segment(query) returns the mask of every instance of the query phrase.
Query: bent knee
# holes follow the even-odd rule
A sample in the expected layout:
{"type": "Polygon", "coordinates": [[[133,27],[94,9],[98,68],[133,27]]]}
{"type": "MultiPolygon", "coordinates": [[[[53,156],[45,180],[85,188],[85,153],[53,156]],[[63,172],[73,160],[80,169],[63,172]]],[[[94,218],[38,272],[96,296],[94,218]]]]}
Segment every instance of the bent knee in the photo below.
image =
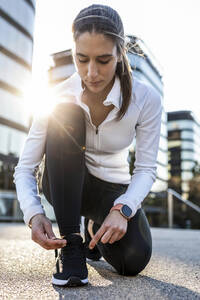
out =
{"type": "Polygon", "coordinates": [[[55,107],[54,109],[54,113],[65,113],[70,111],[71,112],[78,112],[82,113],[83,111],[83,110],[80,106],[75,103],[71,102],[61,102],[63,103],[58,103],[55,107]]]}
{"type": "Polygon", "coordinates": [[[119,274],[126,276],[135,276],[141,272],[146,266],[150,260],[152,252],[152,248],[148,247],[143,254],[141,253],[137,255],[135,253],[127,258],[127,256],[124,260],[121,265],[121,270],[120,268],[119,274]]]}
{"type": "Polygon", "coordinates": [[[84,127],[84,123],[85,117],[83,109],[78,105],[74,103],[70,102],[61,102],[63,103],[58,103],[55,107],[51,116],[50,117],[49,122],[49,126],[54,126],[59,123],[59,127],[62,123],[63,126],[68,125],[73,125],[74,128],[84,127]]]}

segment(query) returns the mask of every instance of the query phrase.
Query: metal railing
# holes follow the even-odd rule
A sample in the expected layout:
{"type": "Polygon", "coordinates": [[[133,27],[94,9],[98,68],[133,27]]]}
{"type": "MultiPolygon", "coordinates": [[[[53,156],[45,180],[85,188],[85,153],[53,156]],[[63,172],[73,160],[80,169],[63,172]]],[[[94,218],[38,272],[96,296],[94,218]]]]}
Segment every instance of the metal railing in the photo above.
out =
{"type": "Polygon", "coordinates": [[[183,199],[181,195],[172,189],[169,189],[167,190],[168,194],[168,226],[169,228],[173,228],[173,195],[177,199],[181,201],[187,205],[192,208],[199,213],[200,213],[200,207],[195,204],[189,200],[183,199]]]}

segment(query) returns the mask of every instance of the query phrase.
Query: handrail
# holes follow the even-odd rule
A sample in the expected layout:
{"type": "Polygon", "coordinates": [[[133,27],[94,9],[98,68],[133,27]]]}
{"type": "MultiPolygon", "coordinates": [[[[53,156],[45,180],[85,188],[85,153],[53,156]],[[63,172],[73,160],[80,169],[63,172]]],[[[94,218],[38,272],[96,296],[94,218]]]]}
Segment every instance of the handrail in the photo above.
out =
{"type": "Polygon", "coordinates": [[[182,198],[181,195],[172,189],[169,188],[168,191],[168,193],[170,193],[183,202],[195,210],[200,213],[200,207],[195,204],[192,202],[188,200],[182,198]]]}
{"type": "Polygon", "coordinates": [[[167,191],[168,193],[168,226],[169,228],[173,228],[173,196],[174,196],[181,201],[192,208],[199,213],[200,213],[200,207],[188,200],[182,198],[182,196],[178,193],[172,189],[169,188],[167,191]]]}

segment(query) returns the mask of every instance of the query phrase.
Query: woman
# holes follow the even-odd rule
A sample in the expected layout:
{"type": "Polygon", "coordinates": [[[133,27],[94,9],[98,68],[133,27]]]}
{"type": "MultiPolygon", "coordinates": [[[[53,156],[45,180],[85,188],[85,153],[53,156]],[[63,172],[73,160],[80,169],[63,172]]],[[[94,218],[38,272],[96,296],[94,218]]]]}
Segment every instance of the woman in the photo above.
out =
{"type": "Polygon", "coordinates": [[[108,6],[100,5],[92,5],[80,11],[73,23],[73,34],[75,45],[73,54],[77,72],[68,79],[56,87],[56,94],[64,100],[57,105],[47,119],[38,119],[33,122],[21,156],[14,175],[18,197],[24,216],[24,222],[32,228],[32,239],[46,249],[54,249],[61,248],[57,263],[57,270],[53,275],[51,283],[62,286],[84,285],[88,283],[88,273],[86,263],[86,257],[98,260],[101,256],[116,269],[120,275],[135,275],[142,271],[150,260],[152,249],[152,243],[149,225],[142,207],[141,203],[149,192],[156,177],[156,160],[159,141],[162,108],[160,96],[149,86],[133,78],[126,55],[123,24],[117,12],[108,6]],[[47,199],[53,206],[60,233],[62,239],[56,239],[50,220],[46,217],[37,192],[36,172],[45,153],[45,167],[43,179],[43,191],[47,199]],[[132,142],[136,134],[136,159],[134,172],[132,178],[129,172],[129,166],[127,161],[128,149],[132,142]],[[80,234],[80,215],[85,216],[85,245],[80,234]]]}

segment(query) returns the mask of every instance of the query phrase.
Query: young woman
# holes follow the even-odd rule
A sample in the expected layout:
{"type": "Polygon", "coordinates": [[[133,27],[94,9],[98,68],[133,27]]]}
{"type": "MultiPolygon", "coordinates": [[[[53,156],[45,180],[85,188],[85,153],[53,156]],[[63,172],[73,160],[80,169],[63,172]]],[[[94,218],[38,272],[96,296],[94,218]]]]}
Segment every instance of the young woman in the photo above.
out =
{"type": "Polygon", "coordinates": [[[14,175],[18,197],[24,216],[24,222],[32,228],[32,239],[46,249],[54,249],[61,248],[57,263],[57,270],[53,275],[51,283],[62,286],[84,285],[88,283],[88,273],[86,263],[86,257],[98,260],[101,256],[122,275],[135,275],[142,271],[150,260],[152,249],[152,242],[150,228],[141,204],[149,192],[156,177],[156,160],[159,142],[162,107],[160,97],[154,89],[138,80],[132,75],[126,54],[124,31],[122,22],[117,12],[108,6],[100,5],[92,5],[80,11],[73,23],[74,50],[73,54],[77,72],[58,86],[56,94],[63,99],[46,119],[39,118],[34,120],[14,175]],[[53,205],[60,234],[62,239],[56,239],[50,220],[46,217],[37,191],[36,170],[45,154],[45,166],[43,178],[43,191],[47,199],[53,205]],[[129,173],[129,166],[127,160],[129,147],[132,143],[136,135],[136,156],[135,167],[132,177],[129,173]],[[80,216],[85,216],[85,241],[84,245],[80,232],[80,216]]]}

